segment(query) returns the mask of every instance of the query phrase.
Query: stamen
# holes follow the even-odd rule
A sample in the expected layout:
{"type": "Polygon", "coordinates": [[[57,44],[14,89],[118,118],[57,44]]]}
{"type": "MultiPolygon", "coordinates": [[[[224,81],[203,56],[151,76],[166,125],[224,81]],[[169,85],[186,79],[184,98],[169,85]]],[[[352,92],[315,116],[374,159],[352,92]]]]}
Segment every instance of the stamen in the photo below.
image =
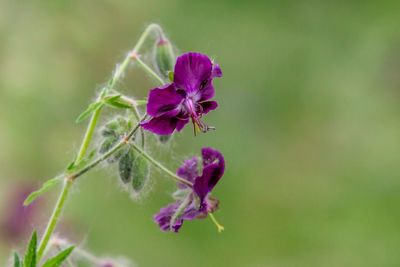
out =
{"type": "Polygon", "coordinates": [[[216,226],[219,233],[222,233],[220,232],[224,231],[224,226],[223,226],[220,224],[219,223],[216,219],[212,213],[209,213],[209,215],[211,219],[216,226]]]}

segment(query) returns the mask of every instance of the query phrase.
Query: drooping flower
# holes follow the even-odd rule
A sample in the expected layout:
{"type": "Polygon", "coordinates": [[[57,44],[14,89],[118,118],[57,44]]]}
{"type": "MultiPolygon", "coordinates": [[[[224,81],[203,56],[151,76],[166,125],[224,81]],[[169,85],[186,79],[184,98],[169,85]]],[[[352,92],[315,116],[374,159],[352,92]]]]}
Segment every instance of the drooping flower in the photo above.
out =
{"type": "Polygon", "coordinates": [[[182,183],[178,184],[178,190],[174,194],[176,201],[169,205],[160,209],[159,213],[154,216],[155,221],[163,231],[169,231],[178,232],[185,220],[189,220],[205,218],[210,213],[214,212],[218,207],[219,201],[209,194],[224,174],[225,164],[223,155],[217,150],[210,148],[202,148],[202,173],[199,174],[197,157],[185,161],[177,171],[178,176],[192,183],[192,188],[182,183]]]}
{"type": "Polygon", "coordinates": [[[191,120],[194,126],[194,132],[200,131],[203,132],[213,128],[205,124],[201,119],[203,115],[218,107],[217,101],[209,100],[214,97],[215,91],[212,82],[213,78],[222,76],[222,72],[218,64],[213,63],[208,56],[200,53],[189,52],[178,57],[175,65],[173,82],[164,86],[152,89],[149,94],[147,108],[147,114],[152,117],[141,124],[143,128],[159,135],[169,135],[173,133],[175,129],[178,131],[182,130],[187,123],[191,120]]]}

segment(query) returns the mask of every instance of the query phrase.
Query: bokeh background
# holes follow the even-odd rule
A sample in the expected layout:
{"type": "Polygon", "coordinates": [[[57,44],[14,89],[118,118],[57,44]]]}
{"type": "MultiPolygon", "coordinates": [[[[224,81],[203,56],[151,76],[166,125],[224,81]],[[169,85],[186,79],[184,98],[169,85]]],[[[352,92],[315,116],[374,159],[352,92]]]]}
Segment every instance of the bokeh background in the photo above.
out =
{"type": "MultiPolygon", "coordinates": [[[[215,81],[220,109],[207,115],[207,122],[218,127],[216,131],[194,138],[189,128],[177,136],[169,147],[151,151],[173,170],[185,156],[197,154],[202,146],[211,145],[225,153],[228,170],[214,193],[221,201],[221,209],[217,216],[227,229],[219,235],[210,220],[186,223],[179,234],[162,233],[152,221],[152,215],[168,202],[174,186],[159,173],[153,172],[151,193],[139,201],[132,201],[120,187],[113,169],[103,168],[84,177],[71,195],[58,232],[99,255],[125,255],[141,266],[233,266],[266,267],[307,266],[400,266],[400,193],[400,31],[400,3],[396,1],[210,1],[152,0],[122,1],[23,1],[3,0],[0,4],[0,218],[1,225],[0,252],[1,264],[5,263],[12,248],[22,248],[29,234],[17,228],[20,196],[60,171],[73,158],[85,129],[85,124],[75,124],[74,120],[108,78],[115,65],[134,44],[145,26],[152,22],[160,23],[180,51],[200,51],[213,56],[223,69],[224,78],[215,81]]],[[[125,93],[141,98],[155,84],[138,69],[132,67],[119,87],[125,93]]],[[[35,220],[24,220],[20,228],[44,228],[42,221],[48,217],[57,192],[53,192],[40,199],[35,208],[35,220]]]]}

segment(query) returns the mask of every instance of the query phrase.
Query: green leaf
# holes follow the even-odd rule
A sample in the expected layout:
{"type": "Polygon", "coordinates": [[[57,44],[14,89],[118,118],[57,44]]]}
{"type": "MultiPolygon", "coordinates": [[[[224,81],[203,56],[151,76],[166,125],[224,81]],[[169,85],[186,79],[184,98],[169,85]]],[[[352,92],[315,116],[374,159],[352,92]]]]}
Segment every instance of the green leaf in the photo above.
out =
{"type": "Polygon", "coordinates": [[[140,155],[134,160],[133,164],[132,183],[132,187],[135,192],[135,193],[139,193],[144,187],[149,177],[149,168],[148,161],[141,155],[140,155]]]}
{"type": "Polygon", "coordinates": [[[61,181],[61,176],[58,176],[47,181],[43,184],[41,188],[31,193],[25,200],[23,204],[24,206],[28,206],[29,205],[37,198],[51,189],[61,181]]]}
{"type": "Polygon", "coordinates": [[[122,96],[120,95],[116,95],[112,96],[109,96],[105,98],[105,103],[111,106],[116,108],[129,109],[133,107],[133,103],[130,101],[126,99],[122,98],[122,96]]]}
{"type": "Polygon", "coordinates": [[[14,267],[22,267],[21,261],[19,256],[15,251],[14,253],[14,267]]]}
{"type": "Polygon", "coordinates": [[[129,183],[132,178],[132,174],[133,166],[135,158],[134,157],[134,153],[133,149],[130,149],[129,151],[120,158],[118,163],[119,173],[120,178],[123,183],[129,183]]]}
{"type": "Polygon", "coordinates": [[[99,101],[97,102],[91,103],[86,110],[81,113],[76,120],[76,124],[77,123],[81,122],[87,118],[94,112],[101,108],[104,104],[104,102],[103,101],[99,101]]]}
{"type": "Polygon", "coordinates": [[[24,267],[36,267],[37,259],[37,234],[35,230],[33,233],[26,252],[24,259],[24,267]]]}
{"type": "Polygon", "coordinates": [[[73,246],[70,247],[60,252],[59,254],[52,258],[48,260],[44,263],[42,267],[59,267],[67,258],[72,252],[74,248],[73,246]]]}

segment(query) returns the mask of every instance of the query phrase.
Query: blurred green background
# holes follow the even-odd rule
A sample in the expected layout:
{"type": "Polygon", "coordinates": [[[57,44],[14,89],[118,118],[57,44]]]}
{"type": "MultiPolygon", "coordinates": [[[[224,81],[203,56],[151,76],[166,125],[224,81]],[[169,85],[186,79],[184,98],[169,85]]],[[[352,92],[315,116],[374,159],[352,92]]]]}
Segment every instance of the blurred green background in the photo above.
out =
{"type": "MultiPolygon", "coordinates": [[[[190,127],[176,136],[170,148],[153,150],[172,170],[187,156],[198,154],[201,146],[212,146],[224,152],[227,163],[226,173],[214,193],[221,201],[221,210],[216,214],[227,230],[219,235],[209,219],[185,223],[180,234],[162,233],[152,221],[152,215],[170,201],[173,185],[155,171],[152,180],[152,191],[137,203],[120,189],[113,169],[103,168],[84,177],[70,197],[59,233],[100,255],[125,255],[141,266],[247,266],[251,267],[326,266],[400,266],[400,213],[400,152],[400,2],[396,1],[208,1],[151,0],[143,1],[20,1],[4,0],[0,4],[0,209],[0,220],[6,219],[12,204],[10,193],[21,184],[36,186],[60,171],[73,158],[85,129],[85,124],[75,124],[74,120],[109,76],[115,65],[134,44],[145,26],[152,22],[160,23],[181,52],[200,51],[214,57],[224,71],[224,77],[215,81],[220,108],[205,118],[208,123],[217,127],[217,131],[193,138],[190,127]]],[[[127,79],[118,87],[127,94],[143,98],[154,83],[137,68],[130,68],[127,79]]],[[[11,249],[23,247],[26,237],[16,242],[0,237],[0,260],[5,263],[11,249]]],[[[57,193],[53,192],[42,198],[39,220],[46,220],[57,193]]],[[[43,229],[43,225],[27,222],[28,226],[43,229]]]]}

